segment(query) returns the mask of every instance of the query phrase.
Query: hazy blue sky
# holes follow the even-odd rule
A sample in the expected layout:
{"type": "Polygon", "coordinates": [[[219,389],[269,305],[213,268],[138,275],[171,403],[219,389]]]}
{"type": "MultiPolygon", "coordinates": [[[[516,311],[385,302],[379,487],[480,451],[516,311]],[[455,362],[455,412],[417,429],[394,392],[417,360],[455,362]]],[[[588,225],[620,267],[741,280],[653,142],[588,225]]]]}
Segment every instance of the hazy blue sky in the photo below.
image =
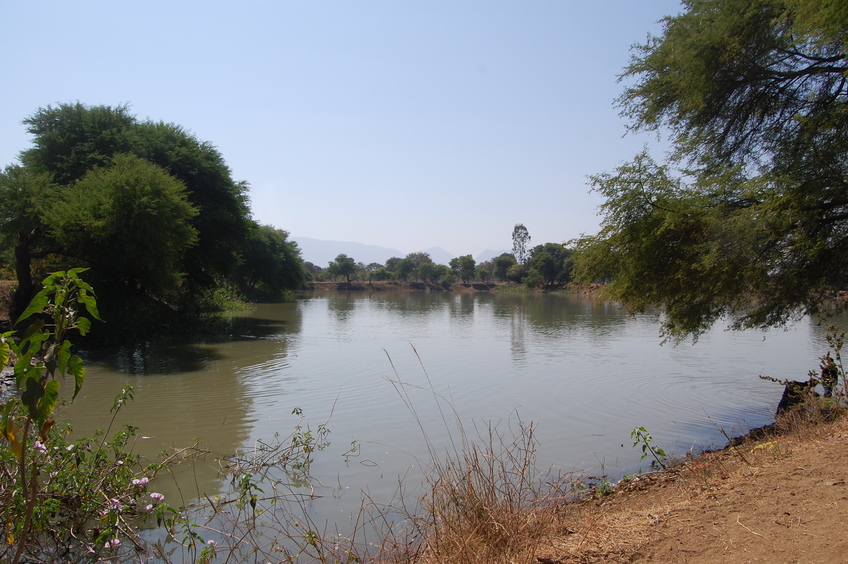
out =
{"type": "Polygon", "coordinates": [[[648,139],[628,135],[613,102],[622,89],[616,78],[630,57],[629,46],[660,30],[658,19],[680,11],[680,2],[668,0],[482,1],[238,1],[67,1],[56,2],[0,0],[0,70],[3,84],[0,111],[0,165],[11,164],[31,142],[20,121],[43,105],[78,101],[91,105],[128,103],[137,117],[178,123],[219,148],[237,179],[249,181],[254,218],[298,236],[376,244],[409,252],[439,246],[456,255],[510,247],[513,224],[525,223],[535,243],[564,241],[598,229],[598,196],[589,193],[586,176],[607,170],[632,157],[648,139]]]}

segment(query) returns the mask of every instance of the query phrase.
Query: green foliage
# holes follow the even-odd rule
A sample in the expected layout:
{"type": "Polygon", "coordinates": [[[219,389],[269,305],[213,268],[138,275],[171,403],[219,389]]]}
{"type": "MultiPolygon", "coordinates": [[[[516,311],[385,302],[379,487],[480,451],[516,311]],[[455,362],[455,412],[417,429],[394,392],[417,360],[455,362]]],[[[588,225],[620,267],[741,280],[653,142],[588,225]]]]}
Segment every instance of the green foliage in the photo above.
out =
{"type": "Polygon", "coordinates": [[[21,153],[21,161],[24,167],[36,173],[46,173],[51,175],[54,182],[59,185],[68,185],[80,179],[91,169],[110,165],[113,155],[127,153],[132,150],[129,132],[136,122],[127,105],[115,106],[88,106],[78,102],[71,104],[62,104],[40,108],[22,122],[27,125],[27,132],[33,135],[33,147],[21,153]]]}
{"type": "Polygon", "coordinates": [[[668,457],[664,450],[654,445],[652,436],[648,433],[644,427],[633,428],[630,438],[634,439],[633,448],[641,447],[642,455],[640,460],[644,460],[649,454],[653,457],[651,464],[651,468],[659,468],[666,469],[668,457]]]}
{"type": "Polygon", "coordinates": [[[451,259],[449,265],[455,275],[461,279],[464,284],[475,278],[476,260],[470,255],[465,255],[451,259]]]}
{"type": "Polygon", "coordinates": [[[237,278],[242,292],[252,300],[275,301],[282,300],[286,292],[302,286],[308,276],[300,257],[300,252],[296,242],[287,240],[288,232],[269,226],[254,224],[253,230],[243,253],[242,263],[237,270],[237,278]]]}
{"type": "Polygon", "coordinates": [[[399,257],[392,257],[387,259],[385,264],[385,268],[392,273],[396,273],[397,269],[397,266],[402,259],[399,257]]]}
{"type": "Polygon", "coordinates": [[[493,259],[494,270],[494,274],[500,281],[505,282],[510,281],[510,278],[508,274],[509,268],[516,265],[516,258],[511,254],[505,253],[493,259]]]}
{"type": "MultiPolygon", "coordinates": [[[[126,519],[128,514],[140,512],[139,502],[148,478],[134,478],[137,459],[124,449],[136,430],[130,427],[118,433],[107,443],[105,432],[70,444],[64,439],[70,430],[56,431],[52,417],[59,402],[60,379],[73,378],[75,399],[84,383],[85,367],[80,357],[72,353],[68,334],[74,330],[83,335],[90,330],[91,322],[82,312],[95,319],[100,318],[92,287],[78,277],[84,269],[73,269],[66,272],[56,272],[45,279],[41,290],[18,319],[18,324],[29,323],[17,336],[13,331],[0,335],[0,361],[4,365],[15,355],[14,373],[20,397],[8,399],[3,407],[0,431],[4,444],[0,452],[0,464],[10,486],[0,501],[0,523],[5,541],[0,547],[0,555],[5,561],[18,562],[31,550],[33,559],[58,554],[57,547],[63,547],[62,559],[71,554],[78,558],[120,546],[119,536],[134,538],[126,519]]],[[[126,387],[115,403],[115,413],[133,393],[126,387]]]]}
{"type": "Polygon", "coordinates": [[[356,276],[357,266],[354,260],[345,254],[339,254],[334,260],[330,262],[326,271],[332,277],[340,277],[344,278],[346,282],[350,282],[352,277],[356,276]]]}
{"type": "MultiPolygon", "coordinates": [[[[210,144],[199,140],[178,125],[150,121],[138,122],[126,107],[88,106],[79,103],[42,107],[24,121],[33,137],[33,146],[21,153],[21,166],[8,167],[0,177],[0,236],[7,244],[14,243],[17,278],[16,309],[19,313],[34,293],[31,272],[35,258],[58,257],[60,268],[65,260],[90,266],[90,275],[113,302],[150,309],[149,298],[183,305],[224,281],[232,281],[254,227],[249,214],[246,183],[234,181],[220,153],[210,144]]],[[[118,307],[108,309],[115,316],[118,307]]]]}
{"type": "Polygon", "coordinates": [[[631,84],[619,100],[634,130],[668,131],[674,150],[667,166],[654,163],[645,151],[613,172],[592,176],[593,187],[605,197],[601,232],[578,243],[577,271],[583,281],[611,279],[606,294],[637,311],[654,304],[664,313],[665,331],[674,338],[698,335],[726,315],[734,328],[779,326],[799,315],[829,313],[828,292],[846,287],[848,275],[843,258],[848,252],[848,239],[844,235],[848,219],[848,106],[844,84],[848,63],[845,41],[844,9],[829,3],[774,0],[690,0],[681,15],[665,18],[663,34],[638,47],[623,77],[631,84]]]}
{"type": "Polygon", "coordinates": [[[435,264],[431,262],[427,263],[423,263],[419,266],[417,270],[418,276],[422,281],[435,283],[438,279],[436,273],[437,269],[435,264]]]}
{"type": "Polygon", "coordinates": [[[133,151],[140,156],[166,169],[174,177],[185,184],[189,201],[199,212],[191,221],[198,234],[197,243],[185,252],[181,269],[186,273],[190,292],[214,286],[217,282],[216,277],[232,275],[239,262],[239,255],[247,242],[253,228],[248,203],[246,183],[233,180],[231,172],[219,151],[210,143],[201,141],[177,124],[146,121],[133,126],[131,136],[133,151]]]}
{"type": "Polygon", "coordinates": [[[380,281],[391,280],[393,277],[393,273],[384,267],[380,267],[373,271],[372,276],[373,280],[380,281]]]}
{"type": "Polygon", "coordinates": [[[527,270],[525,266],[520,264],[514,264],[508,268],[506,274],[508,280],[516,284],[520,284],[524,280],[527,275],[527,270]]]}
{"type": "Polygon", "coordinates": [[[542,245],[538,245],[531,250],[530,254],[528,278],[533,280],[533,284],[525,280],[526,285],[545,285],[552,286],[570,281],[573,263],[572,259],[573,251],[567,248],[563,244],[551,243],[546,243],[542,245]]]}
{"type": "Polygon", "coordinates": [[[109,167],[93,169],[77,182],[62,191],[44,215],[53,239],[68,253],[83,260],[95,268],[94,276],[101,287],[119,287],[145,292],[154,297],[163,297],[176,290],[182,276],[178,269],[183,255],[197,240],[197,232],[190,224],[198,212],[188,201],[184,185],[158,166],[132,155],[115,155],[109,167]]]}
{"type": "Polygon", "coordinates": [[[493,274],[493,265],[492,261],[487,261],[476,266],[475,275],[476,279],[486,283],[490,282],[493,274]]]}
{"type": "Polygon", "coordinates": [[[395,277],[400,280],[407,281],[411,275],[415,272],[415,263],[411,259],[405,258],[396,262],[394,269],[395,277]]]}

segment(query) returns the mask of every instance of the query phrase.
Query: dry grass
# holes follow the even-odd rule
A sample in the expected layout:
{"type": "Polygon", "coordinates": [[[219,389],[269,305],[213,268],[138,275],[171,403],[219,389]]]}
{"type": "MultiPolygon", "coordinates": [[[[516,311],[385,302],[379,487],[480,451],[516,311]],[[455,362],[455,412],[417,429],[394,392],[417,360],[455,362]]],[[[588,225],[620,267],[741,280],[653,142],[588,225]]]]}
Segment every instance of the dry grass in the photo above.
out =
{"type": "Polygon", "coordinates": [[[535,445],[532,426],[524,426],[519,423],[514,435],[507,437],[491,428],[478,444],[465,444],[463,451],[437,463],[428,494],[422,500],[420,515],[415,517],[418,530],[424,539],[419,561],[423,563],[474,562],[535,562],[532,548],[543,539],[559,536],[565,532],[561,526],[562,516],[574,494],[571,479],[540,473],[535,467],[535,445]]]}
{"type": "MultiPolygon", "coordinates": [[[[473,444],[463,438],[461,450],[434,462],[428,491],[415,512],[407,512],[408,536],[401,538],[387,535],[382,552],[367,561],[428,564],[445,563],[561,564],[575,562],[627,562],[645,557],[644,551],[657,540],[659,532],[672,521],[694,530],[699,519],[698,509],[713,499],[764,480],[763,476],[784,464],[803,445],[822,440],[833,432],[833,424],[843,412],[814,403],[778,417],[774,424],[719,451],[688,457],[667,471],[645,474],[621,482],[606,495],[592,490],[580,497],[573,477],[546,477],[533,466],[535,449],[532,426],[518,424],[506,436],[491,428],[473,444]]],[[[739,521],[732,526],[756,538],[754,517],[748,522],[737,514],[739,521]]],[[[719,514],[729,510],[726,502],[719,502],[719,514]]]]}

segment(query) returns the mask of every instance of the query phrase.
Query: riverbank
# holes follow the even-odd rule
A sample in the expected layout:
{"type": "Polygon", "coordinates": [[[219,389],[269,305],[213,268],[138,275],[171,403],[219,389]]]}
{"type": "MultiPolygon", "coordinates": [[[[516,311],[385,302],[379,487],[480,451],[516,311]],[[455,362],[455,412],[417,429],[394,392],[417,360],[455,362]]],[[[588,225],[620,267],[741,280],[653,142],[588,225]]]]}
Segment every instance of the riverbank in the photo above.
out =
{"type": "Polygon", "coordinates": [[[401,281],[392,280],[388,281],[363,281],[341,282],[313,281],[308,284],[308,288],[315,291],[363,291],[370,292],[393,291],[458,292],[492,292],[515,291],[539,292],[554,291],[566,291],[584,294],[596,292],[602,285],[592,284],[579,286],[570,284],[564,286],[546,287],[532,289],[522,285],[500,282],[455,283],[451,284],[401,281]]]}
{"type": "Polygon", "coordinates": [[[309,283],[309,289],[316,291],[365,291],[369,292],[382,291],[416,291],[439,292],[449,291],[456,292],[487,292],[493,290],[499,286],[494,283],[470,283],[466,284],[458,283],[452,285],[389,280],[391,281],[364,281],[340,282],[314,281],[309,283]]]}
{"type": "Polygon", "coordinates": [[[848,541],[842,533],[848,518],[848,419],[812,424],[790,417],[779,420],[773,435],[686,460],[673,471],[645,475],[623,482],[606,495],[597,492],[565,513],[560,528],[563,533],[538,542],[531,557],[515,560],[548,564],[580,562],[674,562],[678,563],[801,562],[843,562],[848,551],[848,541]]]}

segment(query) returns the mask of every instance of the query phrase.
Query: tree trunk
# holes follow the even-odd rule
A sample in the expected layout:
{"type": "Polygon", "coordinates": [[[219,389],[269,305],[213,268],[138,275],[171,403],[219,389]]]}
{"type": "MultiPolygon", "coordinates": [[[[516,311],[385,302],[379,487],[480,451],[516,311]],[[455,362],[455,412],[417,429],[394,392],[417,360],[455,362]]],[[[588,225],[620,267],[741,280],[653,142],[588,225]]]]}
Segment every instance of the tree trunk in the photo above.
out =
{"type": "Polygon", "coordinates": [[[10,317],[13,324],[29,304],[34,292],[34,286],[31,271],[31,255],[26,235],[19,234],[18,243],[15,248],[15,265],[17,281],[17,287],[14,295],[10,317]]]}

